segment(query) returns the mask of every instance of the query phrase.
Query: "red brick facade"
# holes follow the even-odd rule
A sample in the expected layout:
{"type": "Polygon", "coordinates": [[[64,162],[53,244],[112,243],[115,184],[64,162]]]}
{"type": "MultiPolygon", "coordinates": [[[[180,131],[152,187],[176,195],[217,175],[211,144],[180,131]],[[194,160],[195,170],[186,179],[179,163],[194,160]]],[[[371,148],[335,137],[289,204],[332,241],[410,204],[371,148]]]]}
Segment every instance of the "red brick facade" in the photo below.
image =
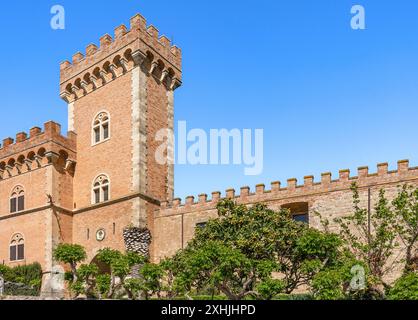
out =
{"type": "MultiPolygon", "coordinates": [[[[68,104],[69,131],[66,136],[61,135],[60,126],[53,122],[46,123],[44,129],[32,128],[29,135],[18,133],[15,140],[8,138],[4,140],[0,149],[0,263],[11,265],[40,262],[45,272],[50,272],[55,264],[52,257],[53,248],[60,243],[75,243],[83,245],[87,249],[88,261],[92,261],[100,249],[108,247],[124,250],[122,230],[129,225],[148,227],[153,237],[151,256],[154,261],[173,254],[192,238],[196,225],[216,215],[215,205],[220,198],[220,193],[214,193],[210,202],[205,194],[200,196],[197,204],[191,196],[183,206],[178,199],[173,200],[173,166],[156,164],[154,154],[160,143],[154,140],[156,133],[163,128],[173,128],[173,91],[181,85],[181,51],[165,37],[159,37],[155,27],[147,27],[145,19],[139,15],[131,19],[130,31],[124,26],[116,27],[114,40],[109,34],[100,38],[100,47],[88,45],[85,55],[78,53],[73,56],[72,62],[62,62],[60,69],[60,95],[68,104]],[[10,247],[16,235],[24,239],[24,258],[11,261],[10,247]],[[24,204],[12,211],[11,198],[24,195],[24,204]],[[98,231],[105,231],[104,239],[95,238],[98,231]],[[94,193],[99,178],[98,193],[94,193]]],[[[235,196],[235,190],[228,190],[226,196],[246,205],[261,201],[276,209],[286,205],[301,213],[308,213],[312,226],[318,226],[318,221],[312,213],[318,211],[330,217],[348,213],[351,209],[350,183],[355,180],[359,182],[364,200],[366,188],[372,188],[375,200],[377,189],[385,187],[392,196],[402,182],[417,184],[418,168],[409,168],[407,161],[401,161],[397,171],[388,172],[386,164],[379,165],[378,174],[369,174],[367,168],[360,168],[357,177],[350,177],[348,171],[342,171],[338,180],[331,180],[331,174],[323,174],[321,183],[315,183],[312,177],[306,177],[303,186],[298,186],[295,180],[289,180],[286,188],[282,188],[279,183],[273,183],[269,192],[260,184],[252,194],[248,188],[242,188],[240,196],[235,196]]],[[[44,287],[46,293],[50,288],[44,287]]]]}

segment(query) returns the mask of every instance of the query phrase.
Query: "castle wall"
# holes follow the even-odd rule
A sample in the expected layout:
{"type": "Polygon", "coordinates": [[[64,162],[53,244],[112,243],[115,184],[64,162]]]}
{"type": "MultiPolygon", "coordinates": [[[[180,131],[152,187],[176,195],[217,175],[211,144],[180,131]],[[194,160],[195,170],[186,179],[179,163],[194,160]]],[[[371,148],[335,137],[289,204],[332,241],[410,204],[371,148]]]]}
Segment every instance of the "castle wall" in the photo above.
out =
{"type": "Polygon", "coordinates": [[[47,234],[46,221],[48,210],[43,210],[27,215],[17,216],[7,220],[0,220],[0,262],[13,267],[18,265],[39,262],[42,266],[43,269],[47,267],[46,254],[46,244],[47,234]],[[29,254],[25,254],[25,260],[21,261],[11,262],[9,260],[9,246],[13,235],[19,233],[25,238],[25,251],[29,254]]]}
{"type": "MultiPolygon", "coordinates": [[[[331,222],[330,229],[335,232],[339,230],[332,219],[350,214],[353,210],[352,192],[350,188],[353,182],[358,182],[362,208],[368,208],[368,189],[371,189],[371,204],[373,209],[381,189],[386,189],[386,196],[392,200],[403,184],[418,186],[418,168],[409,168],[408,161],[399,161],[397,171],[388,171],[388,164],[378,164],[378,172],[370,175],[367,167],[359,168],[357,176],[351,178],[349,170],[341,170],[338,180],[332,180],[330,172],[323,174],[321,182],[315,183],[312,176],[305,177],[304,185],[297,185],[296,179],[289,179],[287,187],[282,188],[279,182],[273,182],[270,190],[266,190],[264,185],[257,185],[255,192],[250,192],[250,188],[246,187],[242,188],[239,196],[235,195],[235,190],[227,190],[226,197],[233,199],[239,204],[249,205],[261,202],[267,204],[270,209],[278,210],[283,206],[291,204],[307,203],[309,210],[309,222],[312,227],[321,228],[320,220],[314,213],[319,213],[331,222]]],[[[154,227],[154,253],[153,260],[157,261],[165,257],[170,257],[178,250],[186,246],[188,242],[193,238],[196,225],[217,217],[216,206],[220,198],[220,192],[214,192],[211,200],[207,200],[207,195],[200,195],[198,203],[194,201],[194,197],[188,197],[183,205],[180,199],[176,199],[172,202],[162,203],[162,209],[154,213],[155,218],[154,227]]]]}
{"type": "Polygon", "coordinates": [[[133,212],[132,209],[132,199],[115,203],[111,203],[104,206],[93,209],[90,209],[83,212],[75,212],[73,219],[73,242],[82,245],[86,250],[88,256],[87,261],[88,262],[92,261],[100,249],[111,248],[122,251],[125,251],[125,247],[123,237],[123,229],[127,226],[131,224],[133,212]],[[96,232],[101,229],[105,230],[106,234],[104,241],[98,241],[96,238],[96,232]]]}

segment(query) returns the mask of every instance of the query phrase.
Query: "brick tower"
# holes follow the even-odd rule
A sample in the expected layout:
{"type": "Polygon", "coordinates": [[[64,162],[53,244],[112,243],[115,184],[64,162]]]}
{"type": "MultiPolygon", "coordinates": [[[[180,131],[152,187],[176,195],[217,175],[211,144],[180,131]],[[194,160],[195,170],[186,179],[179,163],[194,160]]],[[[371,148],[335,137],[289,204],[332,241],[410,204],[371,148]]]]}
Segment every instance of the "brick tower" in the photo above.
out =
{"type": "Polygon", "coordinates": [[[172,45],[166,36],[159,37],[157,28],[151,26],[147,27],[145,18],[137,14],[130,21],[130,31],[123,25],[116,28],[114,40],[108,33],[100,38],[100,48],[93,44],[87,46],[85,55],[79,52],[73,56],[72,63],[65,61],[60,65],[60,95],[68,104],[68,117],[69,129],[77,134],[77,163],[73,181],[73,242],[85,246],[90,260],[103,246],[124,250],[122,231],[126,226],[131,225],[153,229],[152,213],[159,207],[160,202],[172,199],[174,184],[173,165],[159,165],[155,159],[155,152],[161,143],[155,140],[156,133],[163,128],[173,129],[174,119],[174,90],[181,85],[181,50],[172,45]]]}

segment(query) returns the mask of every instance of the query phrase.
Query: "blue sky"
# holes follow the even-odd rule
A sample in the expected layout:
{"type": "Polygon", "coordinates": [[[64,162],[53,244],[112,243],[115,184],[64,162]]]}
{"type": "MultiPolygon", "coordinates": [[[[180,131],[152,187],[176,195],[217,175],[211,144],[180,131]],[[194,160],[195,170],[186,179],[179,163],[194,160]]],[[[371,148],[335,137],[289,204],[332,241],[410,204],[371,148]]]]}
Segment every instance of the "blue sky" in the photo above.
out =
{"type": "Polygon", "coordinates": [[[244,176],[243,167],[227,166],[176,166],[176,195],[182,197],[234,187],[238,190],[242,186],[281,180],[284,184],[288,178],[297,177],[301,183],[305,175],[314,174],[318,181],[322,172],[331,171],[336,178],[339,169],[350,168],[355,175],[358,166],[369,165],[372,172],[378,162],[389,162],[392,170],[397,160],[409,158],[412,165],[417,165],[418,71],[418,2],[414,0],[387,1],[377,0],[317,0],[200,1],[180,0],[176,1],[146,0],[93,1],[57,0],[53,1],[15,1],[2,4],[0,23],[3,44],[0,53],[2,63],[0,137],[13,136],[18,132],[51,120],[61,122],[65,131],[67,126],[66,105],[59,98],[59,64],[92,42],[97,43],[101,35],[113,32],[114,28],[138,12],[183,49],[184,86],[176,91],[176,121],[186,120],[189,128],[264,129],[264,172],[258,176],[244,176]],[[362,4],[366,10],[366,31],[355,31],[350,28],[350,9],[353,4],[362,4]],[[56,3],[66,8],[66,31],[55,31],[50,28],[50,7],[56,3]]]}

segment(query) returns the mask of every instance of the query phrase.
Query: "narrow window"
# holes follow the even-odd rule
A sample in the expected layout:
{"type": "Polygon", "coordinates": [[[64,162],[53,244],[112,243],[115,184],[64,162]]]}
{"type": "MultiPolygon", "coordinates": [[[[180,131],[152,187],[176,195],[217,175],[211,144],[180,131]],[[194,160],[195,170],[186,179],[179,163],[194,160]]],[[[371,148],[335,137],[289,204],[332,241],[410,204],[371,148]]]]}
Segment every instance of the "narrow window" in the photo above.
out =
{"type": "Polygon", "coordinates": [[[103,201],[108,201],[109,199],[109,188],[107,185],[103,187],[103,201]]]}
{"type": "Polygon", "coordinates": [[[108,139],[109,137],[109,127],[108,123],[104,123],[106,124],[103,124],[103,137],[104,139],[108,139]]]}
{"type": "Polygon", "coordinates": [[[102,175],[95,179],[93,188],[92,193],[93,191],[92,200],[92,204],[96,204],[108,201],[110,200],[110,185],[108,177],[104,175],[102,175]]]}
{"type": "Polygon", "coordinates": [[[95,200],[95,204],[101,203],[100,202],[100,189],[95,189],[94,192],[95,200]]]}
{"type": "Polygon", "coordinates": [[[18,201],[18,211],[23,211],[25,206],[24,205],[25,203],[24,196],[22,193],[20,196],[19,194],[18,201]]]}
{"type": "Polygon", "coordinates": [[[25,259],[25,245],[23,236],[21,234],[17,234],[15,235],[14,235],[10,244],[10,261],[21,261],[25,259]]]}
{"type": "Polygon", "coordinates": [[[14,197],[10,199],[10,213],[15,213],[17,210],[17,199],[18,198],[14,197]]]}
{"type": "Polygon", "coordinates": [[[14,213],[24,211],[25,209],[25,193],[23,187],[19,186],[16,186],[13,190],[10,199],[10,213],[14,213]]]}
{"type": "Polygon", "coordinates": [[[93,125],[93,144],[97,144],[98,143],[106,140],[109,139],[110,135],[110,126],[109,115],[105,112],[103,112],[96,116],[94,120],[93,125]]]}
{"type": "Polygon", "coordinates": [[[16,245],[12,245],[11,247],[10,245],[10,261],[16,261],[17,259],[16,245]]]}
{"type": "Polygon", "coordinates": [[[24,258],[24,244],[19,244],[17,247],[17,260],[23,260],[24,258]]]}
{"type": "Polygon", "coordinates": [[[95,138],[95,142],[97,143],[100,142],[100,128],[98,127],[94,129],[95,138]]]}

